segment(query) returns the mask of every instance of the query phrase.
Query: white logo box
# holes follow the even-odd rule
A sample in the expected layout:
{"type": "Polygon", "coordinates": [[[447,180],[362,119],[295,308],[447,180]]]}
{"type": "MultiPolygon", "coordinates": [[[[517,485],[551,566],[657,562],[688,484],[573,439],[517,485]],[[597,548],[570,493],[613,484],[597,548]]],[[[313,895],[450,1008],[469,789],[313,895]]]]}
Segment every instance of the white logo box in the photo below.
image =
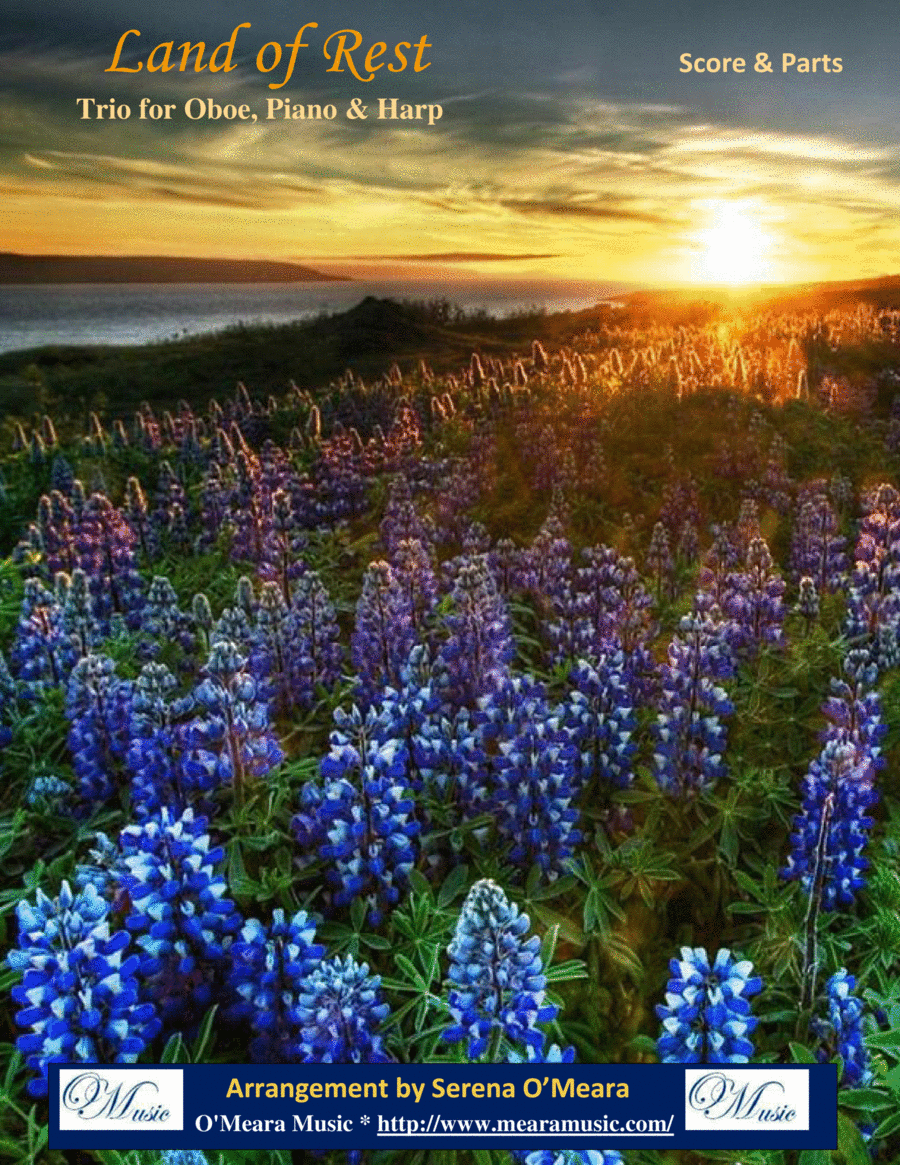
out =
{"type": "Polygon", "coordinates": [[[787,1069],[767,1066],[762,1069],[749,1069],[727,1065],[706,1065],[685,1070],[685,1129],[692,1131],[769,1131],[774,1132],[809,1131],[809,1070],[804,1068],[787,1069]]]}
{"type": "Polygon", "coordinates": [[[125,1129],[140,1129],[143,1133],[183,1131],[183,1069],[177,1068],[163,1070],[141,1066],[135,1069],[120,1069],[102,1066],[82,1065],[60,1068],[59,1087],[59,1130],[76,1131],[121,1131],[125,1129]]]}

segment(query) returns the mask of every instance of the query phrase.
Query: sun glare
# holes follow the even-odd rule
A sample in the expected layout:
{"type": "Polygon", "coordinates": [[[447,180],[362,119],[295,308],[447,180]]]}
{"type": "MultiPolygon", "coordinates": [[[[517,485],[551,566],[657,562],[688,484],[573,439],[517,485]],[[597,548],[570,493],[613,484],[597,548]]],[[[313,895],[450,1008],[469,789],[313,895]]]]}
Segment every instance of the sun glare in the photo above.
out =
{"type": "Polygon", "coordinates": [[[746,284],[763,282],[773,275],[771,256],[774,240],[750,209],[740,204],[718,202],[711,205],[709,224],[695,236],[698,247],[693,263],[695,280],[708,283],[746,284]]]}

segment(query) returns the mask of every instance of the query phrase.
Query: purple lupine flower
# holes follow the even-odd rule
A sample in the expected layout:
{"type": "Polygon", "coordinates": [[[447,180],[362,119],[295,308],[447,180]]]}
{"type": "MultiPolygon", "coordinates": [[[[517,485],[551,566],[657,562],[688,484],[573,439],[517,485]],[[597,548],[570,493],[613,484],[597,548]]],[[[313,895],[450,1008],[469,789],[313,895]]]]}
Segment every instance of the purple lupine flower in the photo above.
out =
{"type": "Polygon", "coordinates": [[[452,608],[443,619],[449,635],[440,648],[438,663],[446,672],[446,698],[456,707],[473,707],[478,699],[496,690],[507,676],[514,649],[505,602],[497,591],[483,555],[461,561],[452,591],[452,608]]]}
{"type": "Polygon", "coordinates": [[[620,650],[623,654],[626,675],[633,702],[650,697],[655,685],[655,666],[649,647],[654,630],[652,615],[653,602],[631,558],[619,555],[615,550],[603,546],[584,551],[585,567],[578,572],[579,608],[581,620],[579,656],[590,660],[610,651],[620,650]]]}
{"type": "Polygon", "coordinates": [[[229,963],[228,952],[242,921],[227,897],[227,887],[222,872],[224,850],[211,846],[206,820],[188,809],[177,819],[164,806],[159,815],[139,825],[128,826],[119,836],[121,857],[112,877],[127,895],[133,911],[125,921],[142,953],[141,972],[147,994],[155,1003],[165,1024],[175,1026],[184,1019],[195,1018],[220,997],[229,963]]]}
{"type": "Polygon", "coordinates": [[[820,615],[820,604],[819,593],[813,579],[807,576],[802,576],[799,581],[798,598],[796,606],[796,612],[805,618],[807,634],[820,615]]]}
{"type": "Polygon", "coordinates": [[[662,668],[662,697],[656,723],[653,727],[657,783],[667,792],[680,796],[696,793],[714,784],[725,772],[726,730],[720,719],[731,714],[733,707],[724,690],[714,681],[732,675],[733,660],[720,626],[708,615],[698,614],[681,619],[680,634],[674,637],[668,652],[668,662],[662,668]]]}
{"type": "Polygon", "coordinates": [[[339,957],[321,961],[308,973],[298,991],[298,998],[292,1016],[300,1031],[296,1044],[297,1060],[302,1063],[384,1063],[390,1060],[378,1030],[389,1016],[389,1005],[382,1001],[379,976],[369,974],[368,964],[358,963],[348,954],[343,960],[339,957]]]}
{"type": "Polygon", "coordinates": [[[736,959],[728,948],[720,948],[711,965],[705,948],[681,947],[681,958],[670,960],[671,978],[667,984],[666,1003],[655,1008],[663,1029],[656,1043],[662,1063],[747,1063],[754,1051],[750,1037],[758,1022],[751,1014],[750,998],[762,989],[762,980],[752,975],[752,962],[736,959]]]}
{"type": "Polygon", "coordinates": [[[377,561],[370,565],[364,577],[362,591],[356,609],[356,624],[351,640],[351,659],[358,678],[358,698],[364,703],[372,700],[380,689],[386,686],[397,687],[401,670],[414,643],[414,632],[412,612],[407,595],[393,568],[387,562],[377,561]]]}
{"type": "Polygon", "coordinates": [[[397,548],[401,542],[418,542],[429,558],[433,547],[434,539],[434,526],[419,515],[414,504],[408,481],[404,475],[398,474],[391,483],[385,514],[380,526],[381,540],[384,546],[389,560],[395,565],[397,548]]]}
{"type": "Polygon", "coordinates": [[[663,593],[670,594],[673,588],[674,572],[674,560],[671,552],[668,533],[665,525],[660,521],[655,524],[646,556],[647,565],[651,568],[658,602],[662,600],[663,593]]]}
{"type": "Polygon", "coordinates": [[[243,799],[246,785],[250,779],[264,776],[283,761],[283,754],[277,739],[270,726],[267,705],[257,682],[247,669],[245,658],[229,640],[216,640],[212,645],[200,684],[193,691],[193,701],[197,714],[183,729],[183,745],[186,753],[183,763],[185,777],[189,784],[198,789],[211,789],[221,785],[233,785],[238,802],[243,799]]]}
{"type": "Polygon", "coordinates": [[[127,521],[104,494],[93,493],[84,507],[84,511],[73,534],[73,542],[79,565],[87,575],[96,617],[104,630],[108,630],[113,615],[120,615],[132,631],[139,627],[144,585],[138,572],[135,557],[136,536],[127,521]]]}
{"type": "Polygon", "coordinates": [[[698,584],[701,590],[710,597],[711,601],[721,607],[728,592],[729,586],[728,580],[733,571],[740,565],[737,554],[725,528],[717,526],[713,528],[713,542],[705,556],[699,572],[698,584]]]}
{"type": "Polygon", "coordinates": [[[784,645],[784,581],[775,569],[771,554],[764,540],[755,536],[750,542],[746,557],[745,570],[729,575],[726,594],[722,597],[722,609],[731,622],[732,643],[736,651],[753,655],[764,645],[780,647],[784,645]]]}
{"type": "Polygon", "coordinates": [[[499,540],[488,554],[487,561],[498,591],[505,598],[509,598],[513,593],[528,590],[530,570],[530,554],[528,550],[517,547],[511,539],[505,538],[499,540]]]}
{"type": "Polygon", "coordinates": [[[393,563],[396,577],[407,598],[412,619],[416,642],[424,642],[426,633],[426,622],[438,599],[438,582],[426,548],[419,540],[402,539],[393,545],[393,563]]]}
{"type": "Polygon", "coordinates": [[[890,668],[900,662],[900,501],[896,490],[888,485],[881,485],[863,499],[865,513],[856,547],[856,559],[849,589],[845,633],[850,640],[872,650],[880,668],[890,668]]]}
{"type": "Polygon", "coordinates": [[[283,488],[277,488],[272,495],[271,504],[272,515],[259,566],[259,574],[262,579],[277,583],[286,604],[290,602],[293,586],[306,570],[303,554],[307,546],[307,536],[302,530],[295,514],[290,492],[283,488]]]}
{"type": "Polygon", "coordinates": [[[681,526],[676,551],[676,558],[682,564],[689,566],[695,563],[699,554],[699,539],[697,528],[692,521],[686,520],[681,526]]]}
{"type": "Polygon", "coordinates": [[[38,544],[45,578],[53,578],[60,569],[70,574],[78,564],[73,541],[73,531],[77,526],[75,510],[69,499],[75,486],[74,480],[67,495],[55,489],[40,498],[37,513],[38,544]]]}
{"type": "Polygon", "coordinates": [[[796,577],[808,576],[813,580],[820,594],[830,593],[839,589],[845,584],[848,566],[846,550],[846,541],[838,532],[838,520],[825,492],[817,492],[803,503],[795,526],[791,554],[791,564],[796,577]]]}
{"type": "Polygon", "coordinates": [[[540,955],[540,939],[536,936],[524,939],[531,923],[495,882],[485,879],[472,886],[461,909],[454,937],[448,949],[451,962],[447,980],[449,1010],[454,1021],[444,1034],[445,1041],[452,1043],[467,1041],[466,1051],[469,1061],[499,1062],[505,1059],[509,1044],[540,1053],[546,1036],[536,1025],[554,1020],[558,1009],[545,1002],[546,980],[540,955]]]}
{"type": "Polygon", "coordinates": [[[286,919],[283,909],[274,909],[271,924],[265,925],[255,918],[246,922],[230,948],[232,965],[229,982],[239,1001],[231,1010],[236,1017],[249,1019],[254,1035],[249,1047],[251,1059],[257,1063],[289,1063],[297,1060],[297,1021],[294,1014],[300,994],[306,990],[305,980],[322,958],[324,947],[315,943],[315,924],[303,910],[286,919]]]}
{"type": "Polygon", "coordinates": [[[8,953],[6,962],[13,970],[23,972],[22,984],[12,987],[12,999],[22,1007],[15,1017],[18,1025],[32,1030],[15,1041],[29,1068],[39,1074],[26,1084],[29,1096],[47,1096],[49,1063],[134,1063],[161,1027],[152,1003],[139,1002],[138,957],[130,948],[129,935],[123,931],[112,932],[108,918],[111,905],[90,885],[75,895],[64,881],[57,899],[51,899],[38,887],[35,904],[20,900],[16,910],[19,923],[18,947],[8,953]]]}

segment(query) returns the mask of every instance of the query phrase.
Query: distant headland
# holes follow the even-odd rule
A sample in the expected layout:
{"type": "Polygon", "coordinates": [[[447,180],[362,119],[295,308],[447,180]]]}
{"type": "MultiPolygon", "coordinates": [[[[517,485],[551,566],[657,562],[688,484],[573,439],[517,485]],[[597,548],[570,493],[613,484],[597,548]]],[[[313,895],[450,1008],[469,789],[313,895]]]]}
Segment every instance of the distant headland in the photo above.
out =
{"type": "Polygon", "coordinates": [[[329,281],[348,281],[346,276],[326,274],[317,270],[290,262],[226,259],[139,256],[97,256],[25,255],[0,251],[0,284],[143,283],[280,283],[329,281]]]}

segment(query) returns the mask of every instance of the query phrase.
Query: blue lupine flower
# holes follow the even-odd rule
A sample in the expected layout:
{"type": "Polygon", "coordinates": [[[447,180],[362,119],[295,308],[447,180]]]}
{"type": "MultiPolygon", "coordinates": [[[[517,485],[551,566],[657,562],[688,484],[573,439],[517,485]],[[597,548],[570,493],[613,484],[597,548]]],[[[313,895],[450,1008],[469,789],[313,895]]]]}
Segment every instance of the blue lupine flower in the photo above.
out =
{"type": "Polygon", "coordinates": [[[190,658],[196,646],[191,617],[180,609],[177,593],[169,580],[162,576],[154,576],[147,593],[141,619],[141,633],[157,641],[148,654],[154,654],[162,647],[177,647],[182,657],[190,658]]]}
{"type": "Polygon", "coordinates": [[[402,539],[393,548],[393,562],[396,576],[407,597],[417,641],[424,641],[425,624],[438,599],[438,582],[426,548],[420,540],[402,539]]]}
{"type": "Polygon", "coordinates": [[[801,813],[794,819],[790,853],[783,875],[788,879],[799,878],[808,893],[817,880],[817,862],[824,861],[825,869],[821,871],[822,905],[828,911],[839,905],[851,905],[864,882],[868,863],[863,854],[873,822],[867,811],[879,798],[873,782],[877,771],[884,765],[879,743],[886,727],[881,723],[879,695],[874,687],[879,672],[870,652],[861,648],[849,651],[844,662],[845,680],[832,680],[832,694],[822,707],[829,722],[820,756],[812,762],[803,781],[801,813]]]}
{"type": "Polygon", "coordinates": [[[811,1031],[817,1040],[816,1055],[819,1062],[827,1062],[839,1055],[843,1062],[843,1073],[840,1083],[841,1088],[857,1088],[866,1086],[873,1078],[868,1052],[865,1047],[862,1020],[865,1005],[852,993],[856,983],[854,976],[848,974],[845,968],[841,968],[828,979],[826,986],[827,1015],[814,1017],[811,1022],[811,1031]]]}
{"type": "MultiPolygon", "coordinates": [[[[535,863],[551,878],[559,876],[581,836],[577,828],[578,811],[575,807],[578,763],[576,750],[561,723],[559,714],[540,699],[528,714],[521,716],[514,733],[504,733],[497,741],[497,751],[491,762],[493,779],[487,807],[495,817],[499,837],[511,844],[510,861],[525,872],[535,863]]],[[[490,697],[482,701],[482,715],[491,702],[490,697]]],[[[510,679],[505,686],[514,689],[516,680],[510,679]]]]}
{"type": "Polygon", "coordinates": [[[453,609],[443,618],[449,634],[439,653],[439,664],[446,669],[447,697],[454,707],[473,707],[478,699],[496,690],[507,676],[514,649],[505,602],[497,592],[484,555],[461,560],[452,591],[453,609]]]}
{"type": "MultiPolygon", "coordinates": [[[[617,1150],[552,1150],[544,1149],[531,1151],[525,1150],[511,1150],[510,1155],[522,1165],[624,1165],[624,1160],[617,1150]]],[[[575,1049],[570,1046],[564,1049],[555,1044],[541,1051],[530,1048],[526,1057],[513,1050],[508,1053],[507,1060],[512,1063],[531,1063],[569,1064],[575,1061],[575,1049]]]]}
{"type": "Polygon", "coordinates": [[[720,719],[731,714],[733,707],[724,690],[713,681],[731,673],[731,654],[723,639],[722,630],[711,617],[698,614],[681,619],[679,635],[674,637],[669,649],[667,664],[662,667],[662,697],[656,722],[653,726],[656,779],[662,789],[679,796],[695,793],[714,784],[725,773],[726,730],[720,719]]]}
{"type": "Polygon", "coordinates": [[[583,550],[584,566],[577,571],[579,626],[579,656],[591,660],[611,651],[622,651],[625,667],[625,675],[633,706],[639,699],[646,700],[655,687],[655,666],[648,646],[654,632],[652,614],[653,602],[631,558],[622,556],[612,548],[601,546],[583,550]]]}
{"type": "Polygon", "coordinates": [[[691,948],[681,947],[681,959],[670,960],[671,978],[667,985],[665,1005],[657,1005],[656,1012],[663,1024],[657,1044],[662,1063],[747,1063],[754,1050],[749,1037],[758,1023],[750,1013],[749,997],[759,992],[763,986],[760,978],[752,976],[752,962],[736,959],[727,948],[720,949],[711,965],[704,948],[691,948]]]}
{"type": "Polygon", "coordinates": [[[314,704],[318,687],[332,688],[340,677],[344,652],[340,642],[340,633],[333,604],[316,570],[307,570],[294,584],[291,604],[287,618],[288,632],[293,649],[292,666],[294,700],[299,707],[308,708],[314,704]]]}
{"type": "Polygon", "coordinates": [[[896,667],[900,662],[900,563],[888,561],[880,565],[857,559],[849,584],[844,634],[852,642],[868,648],[882,670],[896,667]]]}
{"type": "Polygon", "coordinates": [[[127,731],[133,685],[116,677],[114,661],[102,655],[89,655],[79,661],[73,670],[67,688],[65,712],[71,726],[67,737],[73,768],[79,781],[82,800],[89,806],[103,805],[112,795],[116,786],[116,775],[121,772],[127,747],[127,731]]]}
{"type": "Polygon", "coordinates": [[[794,819],[794,831],[791,837],[791,850],[783,876],[789,879],[800,878],[805,891],[810,892],[816,881],[817,865],[820,858],[825,864],[822,885],[822,905],[827,910],[854,903],[857,891],[865,885],[865,874],[869,864],[863,853],[873,821],[866,811],[878,798],[872,784],[873,764],[871,757],[860,753],[853,744],[839,740],[827,740],[818,758],[811,763],[803,782],[802,812],[794,819]]]}
{"type": "MultiPolygon", "coordinates": [[[[66,811],[73,790],[66,780],[52,773],[38,773],[31,781],[24,798],[25,804],[39,813],[58,815],[66,811]]],[[[3,739],[3,729],[0,727],[0,744],[3,739]]]]}
{"type": "Polygon", "coordinates": [[[414,643],[412,612],[408,597],[393,569],[387,562],[379,561],[370,564],[364,576],[362,589],[356,610],[356,622],[351,641],[351,659],[357,674],[357,698],[364,704],[372,700],[380,689],[386,686],[398,688],[400,672],[414,643]]]}
{"type": "Polygon", "coordinates": [[[18,713],[18,688],[8,668],[4,654],[0,650],[0,749],[5,748],[12,739],[11,725],[18,713]]]}
{"type": "Polygon", "coordinates": [[[389,1014],[389,1005],[381,1000],[379,975],[369,975],[368,965],[358,963],[348,954],[343,960],[339,957],[319,962],[306,977],[300,988],[293,1016],[299,1030],[296,1048],[298,1061],[302,1063],[384,1063],[390,1060],[378,1030],[389,1014]]]}
{"type": "Polygon", "coordinates": [[[131,776],[131,806],[136,819],[142,820],[155,814],[164,806],[177,815],[186,807],[189,786],[182,776],[178,729],[176,719],[179,702],[172,699],[178,682],[163,664],[149,663],[143,667],[135,682],[131,699],[126,766],[131,776]]]}
{"type": "Polygon", "coordinates": [[[260,697],[264,696],[273,715],[285,714],[295,705],[293,675],[295,668],[295,644],[287,624],[288,605],[277,581],[268,581],[262,586],[253,633],[253,647],[250,653],[249,670],[257,682],[260,697]]]}
{"type": "Polygon", "coordinates": [[[143,955],[141,969],[148,992],[167,1024],[179,1021],[184,1014],[200,1013],[217,999],[226,969],[226,954],[242,921],[227,897],[227,888],[221,869],[224,862],[224,850],[211,846],[206,821],[188,809],[177,819],[164,807],[157,818],[126,828],[120,835],[121,862],[113,875],[132,903],[132,914],[125,921],[143,955]]]}
{"type": "Polygon", "coordinates": [[[628,683],[624,657],[621,651],[600,654],[594,663],[579,659],[569,676],[571,686],[563,711],[563,724],[570,734],[578,755],[578,789],[584,789],[595,782],[602,798],[607,801],[611,790],[629,788],[633,779],[633,757],[637,747],[633,739],[636,728],[636,718],[628,683]]]}
{"type": "Polygon", "coordinates": [[[230,950],[232,965],[230,985],[240,1000],[231,1010],[235,1016],[249,1019],[255,1035],[250,1044],[251,1059],[257,1063],[292,1062],[297,1059],[296,1039],[298,1034],[294,1012],[300,993],[305,991],[305,979],[318,964],[325,948],[315,944],[315,924],[303,910],[286,920],[283,909],[274,909],[271,923],[267,927],[256,919],[247,920],[230,950]]]}
{"type": "Polygon", "coordinates": [[[71,576],[61,573],[56,576],[57,596],[62,605],[64,629],[71,638],[78,657],[83,657],[96,647],[101,638],[101,629],[95,615],[87,576],[83,570],[77,568],[72,571],[71,576]]]}
{"type": "Polygon", "coordinates": [[[207,1159],[203,1152],[199,1150],[162,1150],[160,1165],[208,1165],[207,1159]]]}
{"type": "Polygon", "coordinates": [[[13,1001],[23,1006],[16,1016],[16,1023],[32,1030],[17,1040],[17,1047],[25,1055],[27,1067],[40,1074],[26,1085],[30,1096],[47,1095],[47,1066],[51,1063],[134,1063],[161,1026],[152,1004],[139,1002],[138,972],[139,956],[129,950],[130,938],[125,931],[110,932],[109,905],[91,885],[74,895],[65,881],[55,901],[38,889],[35,905],[23,900],[18,904],[19,946],[6,956],[10,968],[23,972],[23,982],[12,989],[13,1001]]]}
{"type": "Polygon", "coordinates": [[[37,578],[26,578],[22,608],[10,657],[11,670],[22,686],[23,695],[35,699],[40,698],[46,689],[64,685],[78,657],[77,650],[65,628],[62,608],[54,594],[37,578]]]}
{"type": "Polygon", "coordinates": [[[562,1150],[556,1151],[543,1149],[529,1152],[516,1150],[511,1151],[511,1156],[522,1165],[624,1165],[622,1154],[615,1150],[562,1150]]]}
{"type": "Polygon", "coordinates": [[[369,902],[369,922],[378,926],[385,910],[395,905],[415,863],[420,826],[414,817],[414,802],[407,797],[407,751],[401,740],[386,739],[385,724],[374,707],[363,713],[355,706],[349,714],[335,710],[336,729],[331,735],[331,750],[321,763],[322,783],[308,782],[301,795],[301,807],[293,822],[294,832],[304,850],[315,848],[328,864],[326,877],[333,890],[333,903],[340,907],[361,896],[369,902]]]}
{"type": "Polygon", "coordinates": [[[545,1002],[546,979],[540,956],[539,937],[524,938],[531,922],[510,902],[499,885],[485,878],[471,887],[460,913],[453,940],[448,949],[451,961],[447,982],[449,987],[448,1006],[455,1023],[444,1032],[446,1042],[467,1041],[467,1059],[495,1062],[506,1056],[505,1042],[541,1051],[545,1034],[535,1025],[553,1020],[558,1010],[545,1002]]]}
{"type": "Polygon", "coordinates": [[[246,660],[234,643],[223,639],[213,642],[204,671],[204,677],[193,693],[194,705],[199,714],[184,728],[183,739],[186,752],[183,763],[185,778],[197,789],[212,789],[224,784],[233,785],[237,799],[242,800],[248,779],[262,777],[283,760],[283,753],[270,726],[267,706],[256,681],[246,669],[246,660]]]}

